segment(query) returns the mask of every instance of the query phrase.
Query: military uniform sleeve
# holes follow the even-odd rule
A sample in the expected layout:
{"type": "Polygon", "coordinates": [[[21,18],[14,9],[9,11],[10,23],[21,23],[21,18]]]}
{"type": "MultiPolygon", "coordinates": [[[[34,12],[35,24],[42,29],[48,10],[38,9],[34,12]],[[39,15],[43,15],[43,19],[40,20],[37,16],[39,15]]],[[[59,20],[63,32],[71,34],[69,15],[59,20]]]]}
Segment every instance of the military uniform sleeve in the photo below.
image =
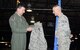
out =
{"type": "Polygon", "coordinates": [[[67,17],[66,16],[64,20],[62,20],[62,28],[66,35],[69,36],[70,36],[71,30],[70,31],[69,21],[67,17]]]}

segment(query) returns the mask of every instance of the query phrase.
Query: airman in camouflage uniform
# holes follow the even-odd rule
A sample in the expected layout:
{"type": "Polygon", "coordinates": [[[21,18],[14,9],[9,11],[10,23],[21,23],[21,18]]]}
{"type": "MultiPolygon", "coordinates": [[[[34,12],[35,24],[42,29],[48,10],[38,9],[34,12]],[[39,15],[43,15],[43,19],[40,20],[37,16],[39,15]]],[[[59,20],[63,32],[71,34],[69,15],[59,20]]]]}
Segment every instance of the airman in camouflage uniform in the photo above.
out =
{"type": "Polygon", "coordinates": [[[55,35],[58,39],[58,50],[69,50],[70,46],[70,41],[71,43],[70,38],[71,33],[70,35],[71,31],[69,26],[69,22],[67,16],[66,16],[61,12],[61,8],[57,5],[56,4],[53,8],[53,12],[55,16],[58,16],[58,23],[57,28],[55,34],[55,35]]]}

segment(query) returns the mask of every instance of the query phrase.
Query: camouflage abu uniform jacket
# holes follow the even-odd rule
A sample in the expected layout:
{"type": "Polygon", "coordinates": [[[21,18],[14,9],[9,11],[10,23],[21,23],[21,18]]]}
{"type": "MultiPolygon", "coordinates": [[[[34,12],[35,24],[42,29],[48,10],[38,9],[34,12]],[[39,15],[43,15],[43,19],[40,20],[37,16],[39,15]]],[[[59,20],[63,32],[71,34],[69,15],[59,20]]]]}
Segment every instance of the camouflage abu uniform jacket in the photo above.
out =
{"type": "Polygon", "coordinates": [[[56,30],[56,34],[55,32],[57,39],[58,37],[58,43],[59,47],[58,45],[58,50],[69,50],[70,44],[70,35],[71,31],[69,25],[68,19],[62,12],[61,16],[59,16],[57,29],[56,30]]]}

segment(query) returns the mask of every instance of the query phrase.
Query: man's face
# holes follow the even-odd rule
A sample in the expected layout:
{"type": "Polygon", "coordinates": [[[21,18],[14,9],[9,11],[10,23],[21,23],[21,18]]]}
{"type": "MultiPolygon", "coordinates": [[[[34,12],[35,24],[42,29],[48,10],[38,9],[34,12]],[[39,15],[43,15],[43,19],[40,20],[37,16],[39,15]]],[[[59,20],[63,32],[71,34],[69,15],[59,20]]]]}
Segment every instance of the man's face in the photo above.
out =
{"type": "Polygon", "coordinates": [[[53,14],[56,16],[58,16],[58,9],[56,7],[53,7],[52,11],[53,9],[53,14]]]}
{"type": "Polygon", "coordinates": [[[19,14],[22,15],[25,13],[25,7],[20,7],[19,9],[18,7],[19,14]]]}

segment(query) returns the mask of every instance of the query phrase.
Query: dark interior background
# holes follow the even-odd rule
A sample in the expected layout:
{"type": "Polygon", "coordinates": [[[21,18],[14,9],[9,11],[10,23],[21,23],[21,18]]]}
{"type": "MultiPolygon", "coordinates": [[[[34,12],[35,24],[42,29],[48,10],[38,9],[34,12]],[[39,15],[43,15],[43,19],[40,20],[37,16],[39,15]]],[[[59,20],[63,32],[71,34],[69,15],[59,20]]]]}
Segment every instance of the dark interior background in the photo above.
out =
{"type": "MultiPolygon", "coordinates": [[[[53,50],[54,38],[54,34],[55,30],[54,32],[56,18],[55,17],[53,13],[52,15],[52,10],[51,10],[53,5],[56,4],[57,4],[58,1],[56,0],[20,0],[18,1],[22,2],[26,4],[26,7],[30,2],[31,6],[31,9],[34,11],[30,12],[26,12],[24,15],[24,16],[29,24],[32,25],[30,22],[31,20],[32,15],[34,17],[36,22],[38,21],[42,22],[45,36],[46,39],[48,44],[48,48],[49,50],[53,50]]],[[[72,40],[70,50],[80,50],[80,46],[79,48],[80,44],[80,0],[62,0],[61,5],[63,13],[69,18],[70,27],[71,29],[71,33],[74,35],[73,38],[70,39],[72,40]]],[[[0,0],[0,50],[3,50],[5,48],[10,48],[8,50],[11,48],[10,43],[12,33],[10,28],[9,23],[8,21],[11,15],[15,12],[17,3],[17,0],[0,0]],[[1,43],[1,42],[5,42],[6,43],[1,43]]],[[[28,41],[27,45],[29,43],[30,31],[28,35],[27,33],[28,41]]]]}

